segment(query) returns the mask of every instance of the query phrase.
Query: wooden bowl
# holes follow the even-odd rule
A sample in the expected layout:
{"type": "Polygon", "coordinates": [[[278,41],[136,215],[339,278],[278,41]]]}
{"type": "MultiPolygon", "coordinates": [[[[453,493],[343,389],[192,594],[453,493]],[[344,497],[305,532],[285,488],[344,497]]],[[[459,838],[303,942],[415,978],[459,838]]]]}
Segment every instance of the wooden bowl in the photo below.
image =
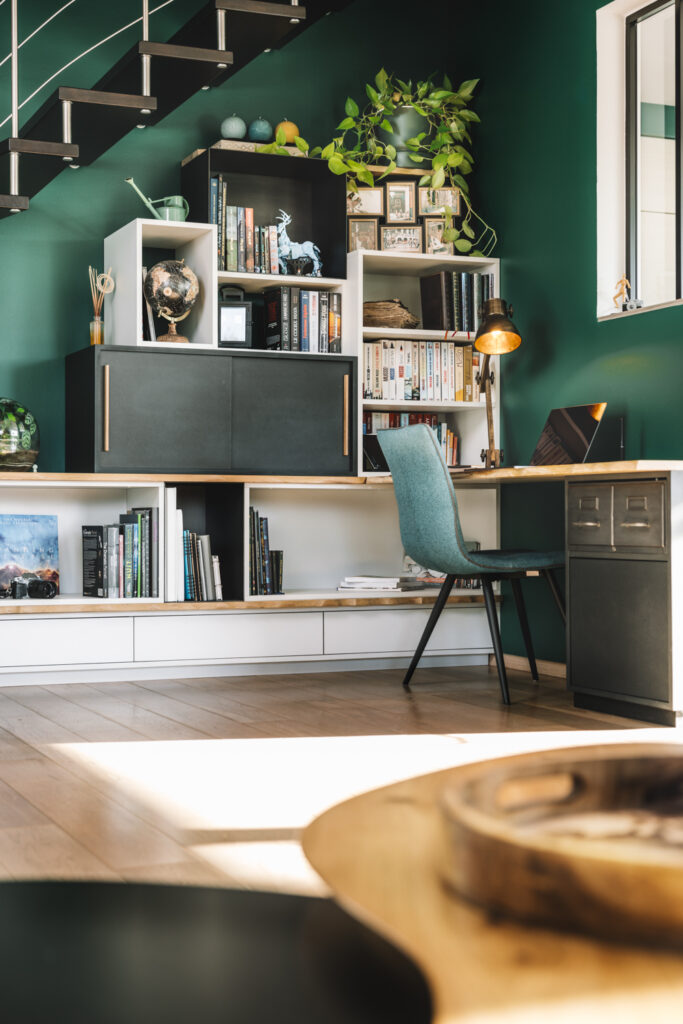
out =
{"type": "Polygon", "coordinates": [[[521,919],[622,941],[665,946],[683,946],[683,748],[672,744],[632,744],[599,746],[535,753],[473,764],[454,770],[441,800],[447,840],[442,871],[446,880],[463,896],[496,911],[521,919]]]}

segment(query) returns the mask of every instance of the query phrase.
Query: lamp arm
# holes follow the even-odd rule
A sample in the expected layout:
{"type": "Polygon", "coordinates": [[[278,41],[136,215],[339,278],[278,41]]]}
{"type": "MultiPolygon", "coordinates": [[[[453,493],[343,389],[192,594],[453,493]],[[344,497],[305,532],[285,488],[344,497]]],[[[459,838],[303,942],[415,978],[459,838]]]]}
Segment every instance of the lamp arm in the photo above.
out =
{"type": "Polygon", "coordinates": [[[495,447],[495,442],[491,387],[494,375],[490,363],[490,356],[487,352],[484,356],[480,371],[480,386],[483,385],[485,390],[488,438],[488,449],[482,450],[481,456],[487,469],[499,467],[502,459],[502,452],[495,447]]]}

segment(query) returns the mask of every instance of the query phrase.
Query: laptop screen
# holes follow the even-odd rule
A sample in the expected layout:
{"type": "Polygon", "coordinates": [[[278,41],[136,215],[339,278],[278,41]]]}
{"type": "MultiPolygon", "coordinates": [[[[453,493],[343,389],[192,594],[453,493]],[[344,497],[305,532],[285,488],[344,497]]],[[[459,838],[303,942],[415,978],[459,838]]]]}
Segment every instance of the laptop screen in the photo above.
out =
{"type": "Polygon", "coordinates": [[[592,404],[554,409],[550,412],[531,459],[530,465],[554,465],[580,463],[585,461],[601,420],[606,408],[606,403],[592,404]]]}

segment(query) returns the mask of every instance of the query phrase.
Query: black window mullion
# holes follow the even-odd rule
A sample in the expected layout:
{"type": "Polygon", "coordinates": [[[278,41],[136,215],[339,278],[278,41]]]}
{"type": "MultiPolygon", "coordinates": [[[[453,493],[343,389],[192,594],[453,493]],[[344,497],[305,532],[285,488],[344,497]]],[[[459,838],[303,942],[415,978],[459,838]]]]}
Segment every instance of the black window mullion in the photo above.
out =
{"type": "Polygon", "coordinates": [[[626,20],[626,153],[626,231],[625,235],[626,251],[626,275],[631,285],[631,296],[638,297],[638,120],[638,32],[639,16],[635,14],[626,20]]]}

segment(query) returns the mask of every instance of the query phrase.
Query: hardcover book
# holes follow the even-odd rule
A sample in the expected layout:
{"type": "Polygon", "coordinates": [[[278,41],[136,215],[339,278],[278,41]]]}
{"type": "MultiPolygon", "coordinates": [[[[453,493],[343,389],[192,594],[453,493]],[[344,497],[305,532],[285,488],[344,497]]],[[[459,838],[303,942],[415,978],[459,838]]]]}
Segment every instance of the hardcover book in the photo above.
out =
{"type": "Polygon", "coordinates": [[[59,593],[58,521],[57,516],[43,515],[1,514],[0,519],[0,590],[7,590],[13,578],[25,572],[31,572],[43,579],[54,582],[59,593]]]}

